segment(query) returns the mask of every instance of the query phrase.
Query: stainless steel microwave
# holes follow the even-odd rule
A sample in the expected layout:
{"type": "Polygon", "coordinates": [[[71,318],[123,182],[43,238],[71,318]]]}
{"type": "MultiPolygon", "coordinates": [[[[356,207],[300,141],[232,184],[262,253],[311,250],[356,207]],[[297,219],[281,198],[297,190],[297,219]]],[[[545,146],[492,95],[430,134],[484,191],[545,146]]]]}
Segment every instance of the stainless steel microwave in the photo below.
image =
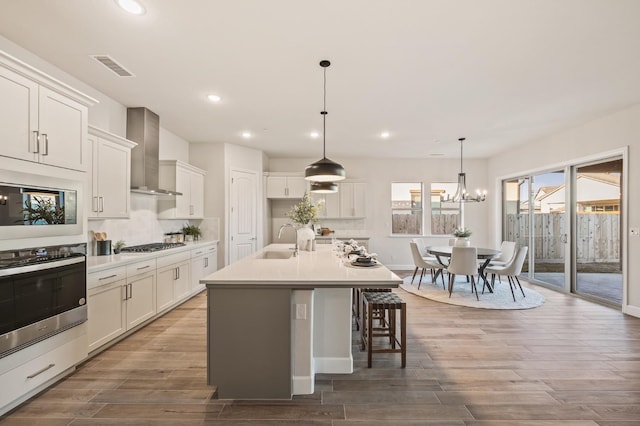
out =
{"type": "Polygon", "coordinates": [[[83,182],[63,179],[18,173],[10,173],[0,169],[0,240],[8,240],[25,239],[37,237],[45,237],[81,235],[83,231],[82,199],[83,195],[83,182]]]}

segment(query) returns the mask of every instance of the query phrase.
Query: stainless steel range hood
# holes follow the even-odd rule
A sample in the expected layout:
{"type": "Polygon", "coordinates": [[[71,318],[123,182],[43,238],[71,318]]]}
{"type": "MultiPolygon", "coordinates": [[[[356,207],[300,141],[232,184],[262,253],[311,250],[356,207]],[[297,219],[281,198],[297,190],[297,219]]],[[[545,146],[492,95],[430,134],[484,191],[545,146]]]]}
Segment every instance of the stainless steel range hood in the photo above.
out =
{"type": "Polygon", "coordinates": [[[139,144],[131,150],[131,191],[133,192],[159,196],[164,195],[182,195],[182,193],[166,190],[159,188],[159,116],[145,107],[127,108],[127,127],[126,138],[139,144]]]}

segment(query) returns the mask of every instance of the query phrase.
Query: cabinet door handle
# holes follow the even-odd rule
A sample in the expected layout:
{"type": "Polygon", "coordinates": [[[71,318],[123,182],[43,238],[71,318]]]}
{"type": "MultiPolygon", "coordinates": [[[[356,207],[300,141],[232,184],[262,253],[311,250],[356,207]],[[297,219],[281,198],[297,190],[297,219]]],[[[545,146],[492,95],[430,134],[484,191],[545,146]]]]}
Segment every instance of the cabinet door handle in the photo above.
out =
{"type": "Polygon", "coordinates": [[[111,275],[104,277],[99,278],[99,280],[104,280],[116,277],[117,275],[118,274],[114,274],[112,275],[111,275]]]}
{"type": "Polygon", "coordinates": [[[104,210],[104,199],[101,195],[99,198],[99,212],[103,212],[104,210]]]}
{"type": "Polygon", "coordinates": [[[32,138],[32,145],[30,148],[31,152],[36,153],[40,152],[39,151],[39,132],[37,131],[33,131],[32,138]]]}
{"type": "Polygon", "coordinates": [[[204,258],[204,263],[205,263],[204,267],[207,268],[209,265],[208,258],[204,258]]]}
{"type": "Polygon", "coordinates": [[[98,209],[98,198],[100,197],[94,196],[93,198],[92,207],[92,211],[96,212],[100,211],[98,209]]]}
{"type": "Polygon", "coordinates": [[[122,287],[124,290],[124,297],[123,301],[129,300],[128,299],[128,285],[126,284],[122,287]]]}
{"type": "Polygon", "coordinates": [[[55,366],[55,364],[49,364],[49,365],[36,372],[31,374],[27,376],[27,379],[31,379],[36,377],[41,374],[47,371],[55,366]]]}
{"type": "Polygon", "coordinates": [[[137,270],[141,270],[146,269],[150,267],[150,265],[145,265],[147,266],[139,267],[138,266],[137,270]]]}
{"type": "Polygon", "coordinates": [[[180,268],[178,268],[180,267],[176,268],[177,274],[177,279],[180,279],[180,268]]]}
{"type": "Polygon", "coordinates": [[[129,299],[132,299],[133,295],[132,288],[132,283],[130,283],[129,285],[128,283],[129,291],[129,299]]]}
{"type": "Polygon", "coordinates": [[[48,155],[48,135],[44,133],[42,135],[44,139],[44,148],[42,154],[44,156],[48,155]]]}

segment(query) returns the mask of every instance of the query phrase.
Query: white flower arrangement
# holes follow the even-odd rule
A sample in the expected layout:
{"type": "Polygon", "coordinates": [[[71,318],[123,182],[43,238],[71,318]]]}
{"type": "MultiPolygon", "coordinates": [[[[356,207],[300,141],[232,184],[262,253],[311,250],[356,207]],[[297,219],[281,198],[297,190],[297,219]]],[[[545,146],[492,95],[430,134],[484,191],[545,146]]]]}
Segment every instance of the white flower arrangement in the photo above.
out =
{"type": "Polygon", "coordinates": [[[305,193],[303,197],[302,201],[292,207],[292,208],[286,215],[290,220],[298,224],[304,225],[309,223],[317,221],[317,207],[311,200],[309,196],[305,193]]]}

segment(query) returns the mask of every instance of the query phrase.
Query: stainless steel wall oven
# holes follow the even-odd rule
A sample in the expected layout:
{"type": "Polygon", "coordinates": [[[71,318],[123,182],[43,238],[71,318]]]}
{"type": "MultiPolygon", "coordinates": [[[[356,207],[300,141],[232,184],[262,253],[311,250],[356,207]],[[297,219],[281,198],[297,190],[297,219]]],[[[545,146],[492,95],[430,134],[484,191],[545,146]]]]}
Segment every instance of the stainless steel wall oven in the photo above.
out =
{"type": "Polygon", "coordinates": [[[27,346],[87,321],[86,290],[86,244],[81,244],[63,245],[14,250],[0,251],[0,358],[27,346]]]}

